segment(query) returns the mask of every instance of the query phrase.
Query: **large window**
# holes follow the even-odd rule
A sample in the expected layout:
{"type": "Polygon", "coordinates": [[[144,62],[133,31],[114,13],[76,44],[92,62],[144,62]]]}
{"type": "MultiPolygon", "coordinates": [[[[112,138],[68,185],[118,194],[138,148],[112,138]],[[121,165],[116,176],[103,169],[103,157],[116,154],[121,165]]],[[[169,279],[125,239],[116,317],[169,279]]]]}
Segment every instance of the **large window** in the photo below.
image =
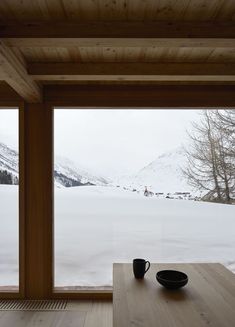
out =
{"type": "Polygon", "coordinates": [[[55,276],[54,287],[68,289],[91,288],[108,288],[112,286],[112,262],[131,262],[133,258],[142,257],[154,262],[221,262],[235,272],[234,250],[235,246],[235,210],[234,203],[235,157],[233,148],[235,132],[235,115],[230,111],[162,110],[54,109],[54,206],[55,276]]]}
{"type": "Polygon", "coordinates": [[[19,287],[19,157],[18,134],[18,109],[0,109],[0,291],[17,291],[19,287]]]}

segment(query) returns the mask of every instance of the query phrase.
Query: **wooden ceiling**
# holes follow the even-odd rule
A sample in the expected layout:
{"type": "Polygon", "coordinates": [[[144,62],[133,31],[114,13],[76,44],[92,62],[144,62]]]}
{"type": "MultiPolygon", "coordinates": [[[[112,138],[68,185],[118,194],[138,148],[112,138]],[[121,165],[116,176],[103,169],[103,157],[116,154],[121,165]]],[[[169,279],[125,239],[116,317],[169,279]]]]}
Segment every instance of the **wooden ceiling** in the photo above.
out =
{"type": "Polygon", "coordinates": [[[234,0],[0,0],[0,19],[9,19],[21,21],[30,20],[75,20],[84,21],[91,20],[108,21],[112,20],[123,21],[137,21],[150,20],[154,21],[159,20],[189,21],[194,20],[198,21],[217,20],[235,20],[235,4],[234,0]]]}
{"type": "Polygon", "coordinates": [[[0,80],[7,82],[16,92],[29,102],[37,102],[42,100],[42,85],[49,83],[87,83],[92,82],[103,83],[166,83],[171,84],[178,83],[193,84],[235,84],[235,0],[72,0],[0,0],[0,80]]]}

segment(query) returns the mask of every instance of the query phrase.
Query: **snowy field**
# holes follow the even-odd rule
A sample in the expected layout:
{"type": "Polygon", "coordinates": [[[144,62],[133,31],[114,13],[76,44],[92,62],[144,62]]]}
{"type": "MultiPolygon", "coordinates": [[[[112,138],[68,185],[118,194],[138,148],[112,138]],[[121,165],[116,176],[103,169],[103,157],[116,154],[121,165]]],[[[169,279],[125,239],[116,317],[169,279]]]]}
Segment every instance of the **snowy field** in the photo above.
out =
{"type": "Polygon", "coordinates": [[[14,185],[0,185],[0,286],[19,286],[18,254],[18,240],[19,242],[18,233],[19,227],[18,220],[19,222],[18,214],[18,186],[14,185]]]}
{"type": "MultiPolygon", "coordinates": [[[[131,262],[134,257],[142,257],[154,262],[221,262],[235,273],[235,206],[180,200],[150,198],[118,188],[83,186],[85,187],[63,188],[55,190],[55,286],[112,286],[112,262],[131,262]]],[[[17,186],[6,186],[0,185],[0,192],[0,285],[18,285],[18,231],[17,186]]]]}
{"type": "Polygon", "coordinates": [[[147,198],[142,195],[123,190],[119,188],[87,186],[55,190],[55,286],[107,286],[112,285],[112,262],[131,262],[133,258],[142,257],[154,262],[220,262],[224,264],[235,273],[235,206],[180,200],[147,198]]]}

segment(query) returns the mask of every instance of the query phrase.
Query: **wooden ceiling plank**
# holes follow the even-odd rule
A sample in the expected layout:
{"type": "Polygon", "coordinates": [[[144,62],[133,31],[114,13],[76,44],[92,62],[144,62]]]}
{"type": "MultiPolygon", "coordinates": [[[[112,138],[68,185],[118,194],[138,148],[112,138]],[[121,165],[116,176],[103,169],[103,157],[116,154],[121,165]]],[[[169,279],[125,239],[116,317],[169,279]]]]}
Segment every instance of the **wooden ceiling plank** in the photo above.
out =
{"type": "Polygon", "coordinates": [[[214,50],[208,58],[207,61],[210,62],[235,62],[235,49],[229,48],[231,49],[227,49],[219,48],[218,49],[214,49],[214,50]]]}
{"type": "Polygon", "coordinates": [[[39,102],[42,100],[42,96],[41,91],[39,87],[35,81],[29,76],[28,77],[26,66],[18,58],[13,51],[6,46],[2,40],[0,40],[0,79],[5,81],[23,98],[27,101],[31,103],[35,102],[39,102]]]}
{"type": "Polygon", "coordinates": [[[221,8],[223,8],[224,1],[212,0],[208,1],[202,0],[193,1],[191,0],[188,5],[184,15],[184,18],[188,20],[193,20],[197,21],[204,20],[214,20],[218,13],[221,8]]]}
{"type": "Polygon", "coordinates": [[[118,21],[125,20],[136,21],[153,20],[182,20],[182,18],[186,20],[192,19],[195,20],[203,20],[216,17],[219,20],[228,20],[234,17],[235,5],[234,0],[190,0],[190,5],[188,0],[98,0],[32,0],[0,0],[0,14],[5,19],[13,19],[22,20],[36,18],[34,19],[55,20],[63,20],[67,19],[76,20],[103,20],[107,21],[114,20],[118,21]]]}
{"type": "Polygon", "coordinates": [[[233,20],[234,22],[235,16],[235,4],[234,0],[228,0],[224,1],[221,1],[221,7],[219,11],[216,16],[216,19],[223,20],[233,20]]]}
{"type": "Polygon", "coordinates": [[[92,38],[38,38],[40,39],[32,38],[12,38],[10,39],[6,39],[6,44],[10,47],[19,47],[23,48],[28,47],[46,47],[50,48],[59,47],[123,47],[163,47],[171,48],[175,47],[186,48],[235,48],[235,39],[231,38],[230,39],[216,38],[171,38],[134,38],[92,38]]]}
{"type": "Polygon", "coordinates": [[[213,47],[230,48],[235,46],[235,22],[188,22],[183,21],[179,22],[166,22],[162,21],[154,22],[88,22],[84,23],[66,22],[30,22],[20,23],[12,22],[0,23],[0,37],[4,38],[9,46],[19,47],[23,48],[28,47],[123,47],[177,47],[186,48],[190,47],[203,48],[213,47]]]}

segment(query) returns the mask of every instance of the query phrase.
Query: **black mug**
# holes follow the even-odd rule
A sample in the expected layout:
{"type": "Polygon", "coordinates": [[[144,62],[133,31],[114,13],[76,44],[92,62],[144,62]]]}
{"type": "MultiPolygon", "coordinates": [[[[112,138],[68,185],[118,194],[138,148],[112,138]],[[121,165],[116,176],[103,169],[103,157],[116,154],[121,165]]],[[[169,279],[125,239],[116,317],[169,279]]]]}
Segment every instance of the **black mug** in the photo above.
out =
{"type": "Polygon", "coordinates": [[[144,277],[145,273],[149,270],[150,266],[150,262],[145,260],[146,259],[134,259],[133,262],[133,271],[135,278],[137,278],[139,279],[144,277]],[[146,264],[148,264],[148,266],[146,269],[146,264]]]}

